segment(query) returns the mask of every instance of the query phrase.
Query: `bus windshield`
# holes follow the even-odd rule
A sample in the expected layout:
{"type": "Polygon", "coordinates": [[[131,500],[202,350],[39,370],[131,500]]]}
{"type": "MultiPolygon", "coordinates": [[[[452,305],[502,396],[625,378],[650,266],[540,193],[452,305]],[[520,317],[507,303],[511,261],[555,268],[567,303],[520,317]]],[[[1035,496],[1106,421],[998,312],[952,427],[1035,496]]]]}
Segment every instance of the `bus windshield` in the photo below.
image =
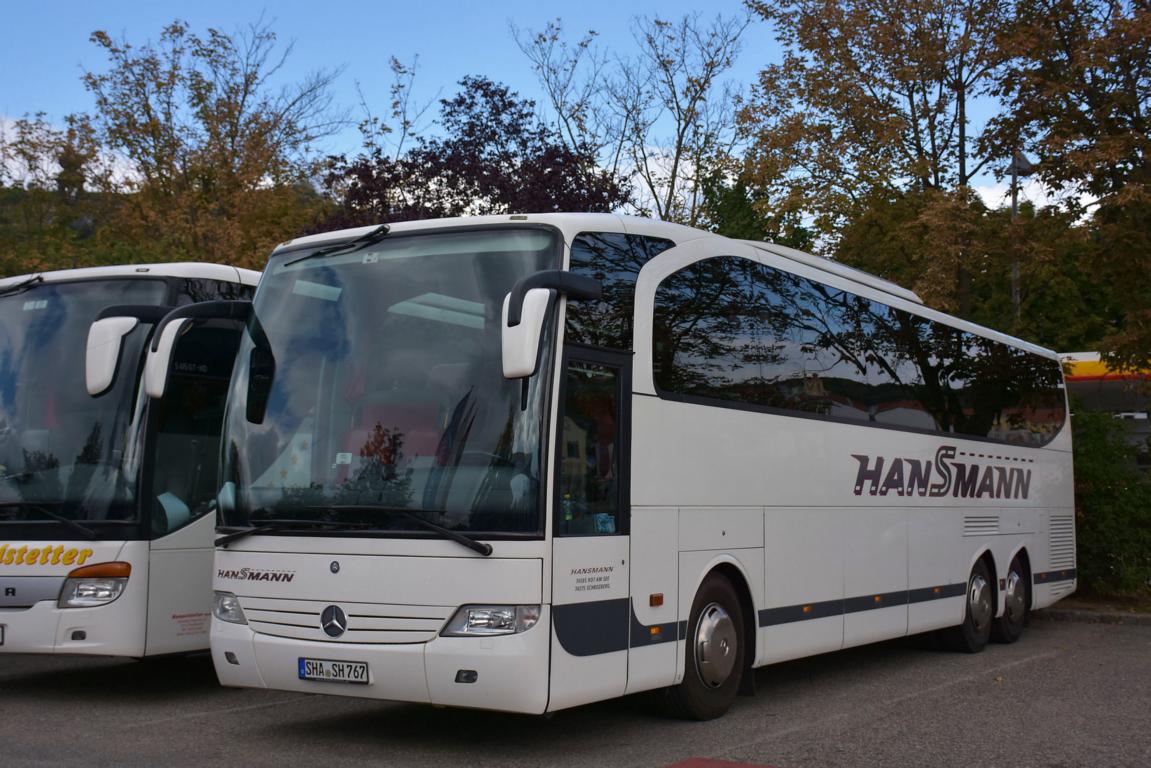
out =
{"type": "MultiPolygon", "coordinates": [[[[136,472],[128,470],[126,456],[133,455],[130,437],[136,375],[119,375],[112,389],[98,398],[89,397],[85,385],[85,351],[89,327],[103,308],[115,305],[163,305],[168,289],[162,280],[132,279],[41,283],[0,298],[0,526],[60,523],[59,518],[87,522],[135,520],[136,472]]],[[[147,330],[138,326],[123,340],[121,370],[136,372],[147,330]]]]}
{"type": "Polygon", "coordinates": [[[428,535],[420,519],[457,531],[497,534],[536,534],[543,528],[540,507],[543,374],[525,384],[502,377],[500,320],[503,298],[521,276],[559,266],[561,240],[551,229],[501,228],[390,235],[369,248],[290,253],[275,257],[264,274],[240,354],[225,417],[223,489],[220,494],[221,519],[226,526],[260,525],[262,520],[302,520],[371,528],[376,535],[428,535]]]}

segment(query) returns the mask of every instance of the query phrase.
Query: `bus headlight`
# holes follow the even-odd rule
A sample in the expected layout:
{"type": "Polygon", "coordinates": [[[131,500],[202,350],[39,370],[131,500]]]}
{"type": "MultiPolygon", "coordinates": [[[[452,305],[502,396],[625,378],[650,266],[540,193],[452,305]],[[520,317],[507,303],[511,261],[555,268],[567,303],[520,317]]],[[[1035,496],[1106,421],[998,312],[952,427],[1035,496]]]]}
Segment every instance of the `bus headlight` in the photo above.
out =
{"type": "Polygon", "coordinates": [[[226,622],[240,624],[248,624],[238,599],[233,593],[221,591],[214,591],[213,614],[217,619],[226,622]]]}
{"type": "Polygon", "coordinates": [[[131,565],[126,562],[110,562],[81,567],[69,573],[62,588],[58,601],[58,608],[79,608],[101,606],[115,601],[125,590],[131,570],[131,565]]]}
{"type": "Polygon", "coordinates": [[[540,605],[472,605],[461,607],[443,629],[441,635],[450,637],[506,635],[527,631],[538,622],[540,614],[540,605]]]}

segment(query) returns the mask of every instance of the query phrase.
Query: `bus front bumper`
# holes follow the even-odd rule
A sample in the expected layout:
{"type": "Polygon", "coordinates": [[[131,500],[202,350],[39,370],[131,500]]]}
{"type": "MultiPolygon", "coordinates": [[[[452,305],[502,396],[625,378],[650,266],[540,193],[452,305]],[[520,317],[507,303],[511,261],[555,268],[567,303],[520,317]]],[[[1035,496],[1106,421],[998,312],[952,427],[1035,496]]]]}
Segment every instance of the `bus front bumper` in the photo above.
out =
{"type": "Polygon", "coordinates": [[[211,652],[218,678],[223,685],[349,696],[533,714],[541,714],[546,710],[548,698],[550,608],[543,606],[538,624],[519,634],[488,637],[437,637],[427,643],[393,644],[320,643],[254,633],[249,626],[212,619],[211,652]],[[300,658],[368,663],[370,680],[365,684],[302,680],[298,674],[300,658]]]}
{"type": "Polygon", "coordinates": [[[144,634],[139,617],[131,604],[132,600],[126,595],[110,604],[91,608],[59,608],[55,601],[41,601],[27,608],[0,608],[0,625],[3,636],[0,653],[67,654],[140,657],[144,655],[144,634]]]}

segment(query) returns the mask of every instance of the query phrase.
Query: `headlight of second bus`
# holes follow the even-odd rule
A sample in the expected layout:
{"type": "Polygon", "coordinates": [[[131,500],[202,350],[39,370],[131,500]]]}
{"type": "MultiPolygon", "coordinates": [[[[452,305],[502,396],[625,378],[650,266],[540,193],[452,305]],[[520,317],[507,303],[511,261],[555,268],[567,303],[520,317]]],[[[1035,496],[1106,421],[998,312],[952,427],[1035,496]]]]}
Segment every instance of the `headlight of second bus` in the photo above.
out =
{"type": "Polygon", "coordinates": [[[126,562],[112,562],[92,565],[76,569],[69,573],[62,588],[58,601],[58,608],[81,608],[101,606],[115,601],[123,592],[127,584],[131,571],[131,565],[126,562]]]}
{"type": "Polygon", "coordinates": [[[247,624],[246,618],[238,599],[233,593],[222,591],[214,591],[213,614],[219,620],[230,623],[247,624]]]}
{"type": "Polygon", "coordinates": [[[450,637],[508,635],[526,631],[538,622],[540,614],[540,605],[470,605],[461,607],[443,629],[441,635],[450,637]]]}

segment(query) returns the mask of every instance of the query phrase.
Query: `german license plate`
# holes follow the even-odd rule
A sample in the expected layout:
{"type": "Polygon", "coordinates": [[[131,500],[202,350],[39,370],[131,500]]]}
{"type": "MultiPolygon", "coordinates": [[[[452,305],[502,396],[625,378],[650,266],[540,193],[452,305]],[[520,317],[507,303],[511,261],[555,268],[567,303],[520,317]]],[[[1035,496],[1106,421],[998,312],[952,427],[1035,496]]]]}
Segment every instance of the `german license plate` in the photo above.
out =
{"type": "Polygon", "coordinates": [[[359,684],[369,684],[369,668],[368,663],[304,658],[300,657],[298,661],[298,678],[304,680],[310,680],[359,684]]]}

